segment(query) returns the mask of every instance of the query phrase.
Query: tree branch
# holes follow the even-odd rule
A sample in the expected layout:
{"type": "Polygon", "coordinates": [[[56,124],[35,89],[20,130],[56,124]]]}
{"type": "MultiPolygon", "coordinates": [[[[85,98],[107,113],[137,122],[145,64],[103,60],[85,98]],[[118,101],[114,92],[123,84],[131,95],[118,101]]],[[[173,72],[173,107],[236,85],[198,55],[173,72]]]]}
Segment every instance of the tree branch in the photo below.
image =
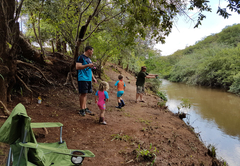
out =
{"type": "Polygon", "coordinates": [[[98,0],[98,3],[92,15],[90,16],[94,17],[97,12],[99,6],[101,2],[101,0],[98,0]]]}
{"type": "Polygon", "coordinates": [[[97,12],[97,10],[101,2],[101,0],[98,0],[98,3],[94,10],[93,14],[89,16],[84,26],[82,26],[80,32],[79,36],[80,36],[82,37],[78,37],[78,38],[75,45],[74,55],[73,62],[70,68],[71,71],[72,69],[75,65],[76,62],[75,61],[78,55],[79,47],[80,46],[82,42],[82,38],[84,37],[86,30],[90,22],[97,12]]]}
{"type": "Polygon", "coordinates": [[[93,1],[94,0],[92,0],[87,7],[83,10],[81,14],[82,14],[89,8],[93,1]]]}
{"type": "Polygon", "coordinates": [[[16,11],[16,15],[14,20],[16,20],[14,21],[18,20],[21,10],[22,6],[24,0],[21,0],[20,4],[16,11]]]}
{"type": "Polygon", "coordinates": [[[99,26],[101,24],[104,22],[109,21],[109,20],[114,18],[120,14],[121,14],[121,12],[109,18],[107,18],[98,23],[96,26],[90,33],[87,37],[81,40],[82,41],[84,41],[90,37],[92,33],[96,31],[96,30],[99,26]]]}
{"type": "Polygon", "coordinates": [[[98,13],[103,10],[104,7],[110,5],[108,3],[104,5],[100,8],[102,9],[99,9],[98,13]]]}
{"type": "MultiPolygon", "coordinates": [[[[40,41],[38,36],[36,32],[36,28],[35,25],[34,20],[32,21],[33,29],[37,42],[39,43],[40,46],[40,41]]],[[[33,15],[33,13],[31,13],[32,18],[34,18],[33,15]]]]}
{"type": "Polygon", "coordinates": [[[77,32],[75,40],[75,41],[79,40],[77,39],[79,35],[80,21],[81,23],[82,14],[88,9],[91,4],[92,4],[93,0],[88,4],[88,5],[79,15],[78,25],[77,28],[77,32]]]}

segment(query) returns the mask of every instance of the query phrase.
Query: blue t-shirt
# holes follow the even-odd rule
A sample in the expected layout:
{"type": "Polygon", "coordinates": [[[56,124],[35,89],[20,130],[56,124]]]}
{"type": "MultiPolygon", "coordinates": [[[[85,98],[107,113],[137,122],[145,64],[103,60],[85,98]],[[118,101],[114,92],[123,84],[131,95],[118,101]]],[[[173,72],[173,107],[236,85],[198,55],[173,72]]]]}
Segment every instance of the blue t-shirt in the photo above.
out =
{"type": "MultiPolygon", "coordinates": [[[[92,81],[92,69],[88,67],[86,68],[81,70],[77,70],[77,73],[78,81],[92,81]]],[[[84,65],[92,63],[91,59],[83,54],[79,56],[78,57],[76,61],[76,63],[82,63],[82,65],[84,65]]]]}

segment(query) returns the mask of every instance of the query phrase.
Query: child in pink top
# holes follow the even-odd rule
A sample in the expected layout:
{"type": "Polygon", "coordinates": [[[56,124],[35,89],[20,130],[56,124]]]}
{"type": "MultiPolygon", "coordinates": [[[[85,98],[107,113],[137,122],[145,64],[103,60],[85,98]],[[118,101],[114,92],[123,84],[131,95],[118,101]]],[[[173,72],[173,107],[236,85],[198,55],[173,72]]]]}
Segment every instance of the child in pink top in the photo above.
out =
{"type": "Polygon", "coordinates": [[[109,97],[108,94],[107,90],[109,89],[109,84],[107,82],[103,81],[102,81],[99,86],[99,90],[96,92],[95,97],[95,104],[96,102],[101,112],[100,113],[99,119],[99,123],[105,125],[107,124],[105,120],[104,121],[104,116],[106,107],[105,106],[105,102],[108,102],[109,97]]]}

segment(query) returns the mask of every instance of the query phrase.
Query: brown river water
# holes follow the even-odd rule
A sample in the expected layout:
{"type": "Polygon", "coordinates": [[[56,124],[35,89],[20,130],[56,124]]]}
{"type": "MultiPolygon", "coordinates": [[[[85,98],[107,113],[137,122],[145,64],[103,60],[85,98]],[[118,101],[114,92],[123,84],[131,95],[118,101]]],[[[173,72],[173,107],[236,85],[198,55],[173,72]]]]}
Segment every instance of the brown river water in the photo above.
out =
{"type": "Polygon", "coordinates": [[[177,83],[170,82],[166,80],[162,80],[162,84],[160,90],[166,93],[168,100],[166,104],[171,111],[175,113],[178,112],[178,107],[182,101],[180,99],[188,99],[191,104],[191,108],[182,111],[187,112],[187,117],[183,120],[188,123],[195,128],[195,132],[200,133],[201,138],[204,144],[207,146],[210,144],[216,148],[217,158],[225,160],[231,166],[240,166],[240,97],[222,90],[196,86],[190,86],[185,84],[177,83]]]}

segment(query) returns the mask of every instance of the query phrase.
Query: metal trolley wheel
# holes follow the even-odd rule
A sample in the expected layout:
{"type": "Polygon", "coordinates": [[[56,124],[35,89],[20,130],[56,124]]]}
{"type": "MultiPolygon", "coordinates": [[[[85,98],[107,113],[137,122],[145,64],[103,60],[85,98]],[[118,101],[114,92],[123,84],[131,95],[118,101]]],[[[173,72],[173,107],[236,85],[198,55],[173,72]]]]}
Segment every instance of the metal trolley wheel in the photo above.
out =
{"type": "MultiPolygon", "coordinates": [[[[82,163],[84,159],[84,157],[79,156],[75,156],[73,155],[71,158],[71,162],[76,165],[78,165],[82,164],[82,163]]],[[[80,155],[86,155],[82,152],[80,151],[73,151],[72,154],[80,155]]]]}

